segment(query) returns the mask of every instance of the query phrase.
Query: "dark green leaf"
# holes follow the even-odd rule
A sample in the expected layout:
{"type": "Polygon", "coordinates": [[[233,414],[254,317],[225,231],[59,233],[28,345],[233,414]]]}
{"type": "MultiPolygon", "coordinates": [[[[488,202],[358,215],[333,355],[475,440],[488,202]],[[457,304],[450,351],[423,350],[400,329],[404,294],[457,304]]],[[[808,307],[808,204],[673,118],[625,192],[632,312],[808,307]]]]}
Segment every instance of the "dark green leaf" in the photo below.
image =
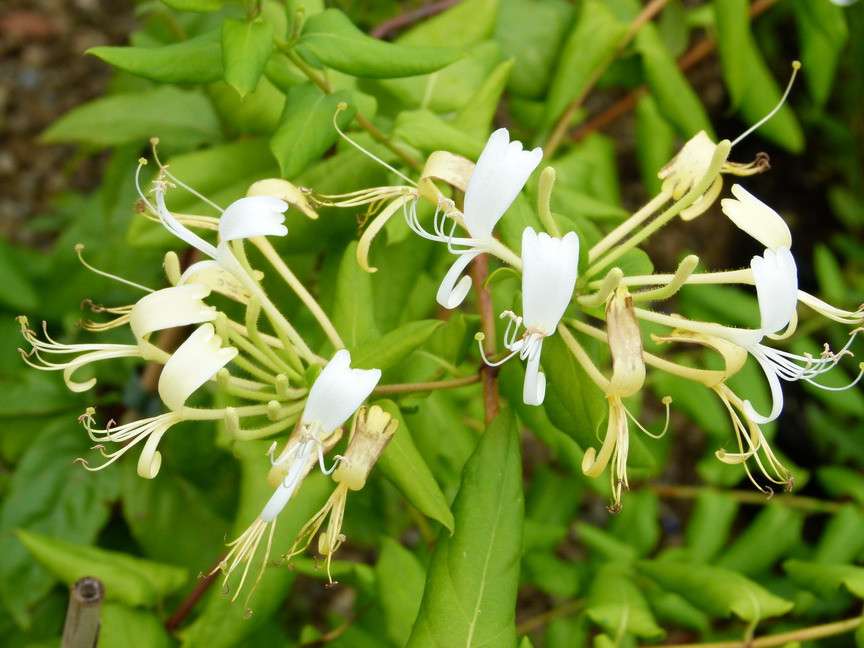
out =
{"type": "Polygon", "coordinates": [[[221,139],[221,133],[217,117],[209,100],[200,91],[185,91],[172,87],[161,87],[143,92],[119,94],[97,99],[67,113],[46,130],[42,137],[48,142],[79,142],[105,147],[134,142],[143,143],[152,137],[159,137],[174,147],[194,147],[206,142],[213,143],[221,139]]]}
{"type": "Polygon", "coordinates": [[[838,62],[849,37],[849,31],[843,9],[830,2],[814,2],[806,0],[794,0],[792,4],[800,36],[802,52],[801,56],[805,82],[815,103],[820,107],[825,104],[835,80],[838,62]]]}
{"type": "Polygon", "coordinates": [[[445,44],[451,47],[468,48],[490,38],[494,31],[498,19],[500,0],[465,0],[437,15],[421,22],[398,38],[397,42],[403,45],[423,46],[445,44]]]}
{"type": "Polygon", "coordinates": [[[300,44],[307,48],[323,63],[329,67],[355,76],[377,78],[393,78],[426,74],[442,68],[457,60],[461,55],[456,49],[432,47],[414,47],[383,42],[364,34],[354,26],[346,15],[337,9],[328,9],[309,18],[304,25],[300,44]]]}
{"type": "Polygon", "coordinates": [[[215,29],[180,43],[153,48],[100,46],[89,49],[87,52],[126,72],[160,83],[181,83],[200,84],[212,82],[221,79],[223,75],[219,29],[215,29]]]}
{"type": "Polygon", "coordinates": [[[380,554],[375,569],[379,600],[384,613],[386,634],[394,645],[403,646],[409,638],[413,624],[419,610],[425,578],[425,570],[413,553],[391,538],[386,537],[382,539],[380,554]]]}
{"type": "Polygon", "coordinates": [[[747,575],[752,575],[769,569],[782,557],[788,554],[799,542],[804,520],[803,513],[790,507],[769,504],[765,506],[759,514],[736,540],[716,561],[716,565],[747,575]]]}
{"type": "Polygon", "coordinates": [[[101,623],[98,636],[99,646],[103,648],[137,648],[170,648],[175,645],[165,628],[163,622],[154,612],[133,609],[121,604],[108,602],[101,608],[101,623]]]}
{"type": "Polygon", "coordinates": [[[726,543],[731,527],[739,507],[738,503],[733,496],[725,492],[708,489],[702,489],[696,499],[692,516],[686,530],[686,544],[690,555],[693,560],[701,562],[706,562],[712,559],[726,543]]]}
{"type": "Polygon", "coordinates": [[[379,338],[357,345],[352,352],[352,366],[360,368],[377,368],[383,370],[396,366],[412,352],[426,342],[438,328],[445,324],[440,320],[422,320],[409,323],[379,338]]]}
{"type": "Polygon", "coordinates": [[[344,102],[348,104],[347,110],[341,111],[337,119],[340,128],[344,128],[352,117],[356,109],[350,101],[350,96],[343,91],[328,95],[311,83],[292,88],[289,93],[285,109],[279,126],[270,143],[271,150],[279,163],[283,177],[290,178],[298,174],[306,168],[308,164],[319,157],[337,141],[338,134],[333,124],[333,118],[340,103],[344,102]]]}
{"type": "Polygon", "coordinates": [[[216,11],[224,4],[225,0],[161,0],[164,4],[178,11],[187,11],[205,13],[216,11]]]}
{"type": "Polygon", "coordinates": [[[746,91],[748,79],[747,67],[749,63],[747,56],[750,36],[749,29],[750,20],[748,0],[714,0],[713,7],[715,12],[718,35],[718,48],[723,69],[723,76],[731,97],[731,106],[734,110],[740,105],[746,91]]]}
{"type": "Polygon", "coordinates": [[[395,434],[377,463],[377,467],[388,480],[392,482],[409,503],[425,515],[439,521],[452,533],[454,529],[454,517],[446,500],[422,455],[417,449],[398,406],[390,400],[382,400],[375,403],[400,422],[395,434]]]}
{"type": "Polygon", "coordinates": [[[222,54],[225,81],[237,90],[241,97],[256,90],[259,81],[273,48],[273,27],[267,22],[251,22],[244,20],[228,19],[223,23],[221,36],[222,54]]]}
{"type": "Polygon", "coordinates": [[[756,583],[733,571],[705,565],[662,560],[637,562],[638,568],[669,591],[675,592],[685,597],[689,602],[713,616],[727,617],[733,613],[744,621],[754,622],[767,618],[784,614],[793,608],[793,603],[776,596],[756,583]]]}
{"type": "Polygon", "coordinates": [[[516,646],[515,609],[521,548],[523,508],[522,473],[518,432],[512,412],[504,410],[487,429],[465,467],[462,484],[454,505],[456,528],[452,537],[442,532],[433,553],[420,612],[406,648],[445,647],[507,648],[516,646]]]}

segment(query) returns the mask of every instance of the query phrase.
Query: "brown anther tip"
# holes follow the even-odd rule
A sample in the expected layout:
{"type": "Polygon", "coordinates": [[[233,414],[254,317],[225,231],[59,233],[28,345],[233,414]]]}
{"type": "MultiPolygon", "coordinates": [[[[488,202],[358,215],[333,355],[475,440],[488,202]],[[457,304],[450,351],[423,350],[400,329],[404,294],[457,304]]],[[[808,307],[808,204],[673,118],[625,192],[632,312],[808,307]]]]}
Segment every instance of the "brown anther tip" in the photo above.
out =
{"type": "Polygon", "coordinates": [[[623,509],[623,505],[619,502],[611,502],[606,508],[609,513],[613,515],[619,514],[623,509]]]}
{"type": "Polygon", "coordinates": [[[339,582],[337,581],[331,581],[326,584],[325,583],[325,588],[329,589],[339,584],[339,582]]]}
{"type": "Polygon", "coordinates": [[[87,465],[89,465],[88,461],[81,457],[79,457],[75,459],[70,463],[74,464],[79,462],[86,466],[87,465]]]}
{"type": "Polygon", "coordinates": [[[790,492],[793,490],[794,486],[794,479],[795,478],[790,475],[787,479],[784,489],[784,492],[790,492]]]}
{"type": "Polygon", "coordinates": [[[205,579],[206,577],[206,575],[202,572],[204,571],[199,571],[196,578],[199,580],[205,579]]]}
{"type": "Polygon", "coordinates": [[[244,615],[244,620],[248,620],[252,616],[253,612],[254,611],[250,608],[247,608],[247,609],[244,615]]]}
{"type": "Polygon", "coordinates": [[[226,582],[223,586],[221,593],[223,595],[228,595],[230,592],[230,585],[226,582]]]}

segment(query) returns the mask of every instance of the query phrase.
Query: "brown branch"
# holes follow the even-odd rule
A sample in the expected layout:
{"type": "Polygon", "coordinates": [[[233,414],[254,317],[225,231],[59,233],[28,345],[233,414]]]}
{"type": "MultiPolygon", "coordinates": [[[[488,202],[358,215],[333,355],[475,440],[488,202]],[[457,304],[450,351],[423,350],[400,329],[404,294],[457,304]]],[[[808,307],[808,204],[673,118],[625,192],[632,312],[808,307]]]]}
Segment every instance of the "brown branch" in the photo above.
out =
{"type": "MultiPolygon", "coordinates": [[[[484,335],[483,348],[487,358],[495,355],[495,315],[491,294],[485,287],[485,283],[488,277],[488,264],[487,255],[483,254],[476,257],[471,265],[471,275],[477,298],[481,319],[481,328],[484,335]]],[[[499,409],[497,386],[496,378],[497,374],[497,367],[490,367],[485,365],[481,367],[481,378],[483,386],[483,393],[485,421],[487,425],[497,416],[499,409]]]]}
{"type": "Polygon", "coordinates": [[[461,0],[439,0],[441,1],[424,5],[412,11],[401,14],[394,17],[383,22],[371,30],[370,35],[375,38],[382,39],[386,37],[392,32],[408,26],[423,19],[437,14],[461,2],[461,0]]]}
{"type": "Polygon", "coordinates": [[[197,604],[203,596],[216,580],[217,576],[215,570],[225,558],[224,554],[218,558],[209,569],[208,575],[200,579],[196,586],[188,596],[183,600],[174,613],[165,623],[165,627],[168,632],[172,633],[176,631],[184,620],[197,604]]]}

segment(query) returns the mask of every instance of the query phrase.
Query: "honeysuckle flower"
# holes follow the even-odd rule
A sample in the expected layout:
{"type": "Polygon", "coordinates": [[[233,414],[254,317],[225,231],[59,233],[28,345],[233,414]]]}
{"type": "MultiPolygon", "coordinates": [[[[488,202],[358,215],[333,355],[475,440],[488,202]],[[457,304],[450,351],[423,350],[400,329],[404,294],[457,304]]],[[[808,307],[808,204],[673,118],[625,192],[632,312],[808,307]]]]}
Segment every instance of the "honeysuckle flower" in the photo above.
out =
{"type": "Polygon", "coordinates": [[[470,177],[464,199],[464,210],[460,219],[469,236],[457,237],[453,235],[457,224],[458,212],[445,208],[439,222],[437,210],[434,220],[434,235],[428,232],[419,224],[415,209],[405,210],[408,223],[417,234],[431,240],[447,243],[449,251],[458,256],[442,281],[435,299],[446,308],[454,308],[461,304],[471,287],[472,281],[470,277],[461,275],[472,259],[491,250],[493,239],[492,234],[494,227],[515,199],[542,158],[542,149],[536,148],[530,151],[524,151],[521,141],[510,142],[509,132],[503,128],[492,133],[470,177]],[[448,232],[445,223],[447,215],[454,216],[454,222],[448,232]]]}
{"type": "Polygon", "coordinates": [[[145,295],[132,307],[129,317],[129,324],[134,336],[139,343],[148,341],[153,332],[171,328],[211,322],[217,318],[217,312],[214,307],[206,305],[202,300],[211,294],[210,288],[201,284],[192,283],[163,289],[145,295]]]}
{"type": "Polygon", "coordinates": [[[538,234],[529,226],[523,231],[522,250],[523,273],[522,278],[523,317],[518,317],[510,311],[506,311],[500,316],[510,318],[504,337],[504,345],[512,353],[500,361],[491,364],[484,356],[484,360],[491,366],[500,365],[518,353],[521,360],[527,360],[525,380],[523,388],[523,399],[526,404],[538,406],[544,401],[546,386],[545,376],[540,370],[540,359],[543,339],[554,333],[572,297],[578,270],[579,240],[574,231],[561,238],[554,238],[545,233],[538,234]],[[519,325],[524,325],[525,331],[519,336],[519,325]]]}
{"type": "MultiPolygon", "coordinates": [[[[279,475],[278,486],[258,517],[241,536],[229,544],[231,550],[217,568],[224,572],[226,585],[231,574],[241,563],[245,563],[240,583],[231,601],[235,600],[248,574],[249,564],[255,554],[268,525],[273,524],[317,460],[324,474],[331,474],[336,466],[327,469],[324,465],[324,453],[329,441],[335,443],[334,435],[342,432],[340,428],[370,394],[381,378],[381,370],[351,369],[349,351],[342,349],[337,352],[324,368],[310,389],[306,405],[297,428],[280,456],[274,460],[272,473],[279,475]]],[[[260,581],[269,553],[270,541],[255,583],[260,581]]],[[[275,523],[270,532],[271,542],[275,523]]],[[[254,585],[247,598],[253,593],[254,585]]]]}

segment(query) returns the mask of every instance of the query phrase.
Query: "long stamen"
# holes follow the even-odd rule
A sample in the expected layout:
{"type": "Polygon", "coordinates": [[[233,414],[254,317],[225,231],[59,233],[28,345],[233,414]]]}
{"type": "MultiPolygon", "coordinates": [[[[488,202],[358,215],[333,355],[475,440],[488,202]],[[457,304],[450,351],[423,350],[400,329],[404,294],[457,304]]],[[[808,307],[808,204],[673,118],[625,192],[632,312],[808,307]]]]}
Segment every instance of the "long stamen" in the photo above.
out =
{"type": "Polygon", "coordinates": [[[75,245],[75,250],[80,262],[88,269],[97,274],[130,286],[150,293],[155,292],[154,290],[134,282],[98,269],[93,266],[84,260],[82,253],[85,246],[81,243],[75,245]]]}
{"type": "Polygon", "coordinates": [[[792,62],[792,67],[793,71],[784,93],[778,103],[773,110],[759,121],[744,132],[731,143],[733,147],[758,128],[774,116],[784,104],[790,92],[798,71],[801,67],[801,63],[797,60],[792,62]]]}

